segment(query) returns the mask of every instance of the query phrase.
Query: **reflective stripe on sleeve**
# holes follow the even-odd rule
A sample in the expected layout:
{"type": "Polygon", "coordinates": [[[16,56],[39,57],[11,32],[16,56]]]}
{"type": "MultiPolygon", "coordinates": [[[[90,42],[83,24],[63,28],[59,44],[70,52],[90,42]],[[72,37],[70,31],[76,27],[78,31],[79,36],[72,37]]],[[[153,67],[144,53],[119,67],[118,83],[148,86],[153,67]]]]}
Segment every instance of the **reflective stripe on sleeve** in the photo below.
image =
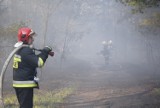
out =
{"type": "Polygon", "coordinates": [[[19,62],[21,62],[21,56],[20,55],[16,55],[15,53],[13,60],[13,68],[18,69],[19,62]]]}
{"type": "Polygon", "coordinates": [[[37,84],[33,81],[13,81],[13,87],[37,87],[37,84]]]}
{"type": "Polygon", "coordinates": [[[38,67],[42,67],[44,64],[43,60],[41,60],[43,59],[39,57],[38,62],[38,67]]]}

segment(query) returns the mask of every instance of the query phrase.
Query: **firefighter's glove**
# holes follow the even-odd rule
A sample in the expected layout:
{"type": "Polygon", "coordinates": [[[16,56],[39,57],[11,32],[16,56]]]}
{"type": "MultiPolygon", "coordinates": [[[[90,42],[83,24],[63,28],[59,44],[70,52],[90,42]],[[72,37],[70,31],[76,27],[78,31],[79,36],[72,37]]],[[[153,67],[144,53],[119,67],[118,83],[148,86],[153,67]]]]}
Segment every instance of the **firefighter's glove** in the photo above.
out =
{"type": "Polygon", "coordinates": [[[43,48],[43,52],[44,50],[48,55],[52,50],[52,48],[48,46],[46,46],[43,48]]]}
{"type": "Polygon", "coordinates": [[[52,51],[50,51],[49,54],[50,56],[54,56],[54,52],[52,51]]]}

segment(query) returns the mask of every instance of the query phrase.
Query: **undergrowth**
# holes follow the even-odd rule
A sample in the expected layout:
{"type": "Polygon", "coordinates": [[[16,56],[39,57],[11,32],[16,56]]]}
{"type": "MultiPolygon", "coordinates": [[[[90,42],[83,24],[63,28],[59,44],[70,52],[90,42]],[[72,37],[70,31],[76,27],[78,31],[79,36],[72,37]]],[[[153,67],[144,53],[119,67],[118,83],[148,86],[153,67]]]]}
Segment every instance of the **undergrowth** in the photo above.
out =
{"type": "MultiPolygon", "coordinates": [[[[72,88],[63,88],[63,89],[52,91],[47,91],[41,90],[35,91],[34,98],[34,107],[32,108],[52,108],[56,107],[56,104],[61,103],[63,103],[65,98],[72,93],[73,93],[74,89],[72,88]]],[[[15,94],[10,94],[6,96],[5,97],[4,101],[5,105],[5,108],[18,108],[19,106],[17,99],[15,94]]]]}

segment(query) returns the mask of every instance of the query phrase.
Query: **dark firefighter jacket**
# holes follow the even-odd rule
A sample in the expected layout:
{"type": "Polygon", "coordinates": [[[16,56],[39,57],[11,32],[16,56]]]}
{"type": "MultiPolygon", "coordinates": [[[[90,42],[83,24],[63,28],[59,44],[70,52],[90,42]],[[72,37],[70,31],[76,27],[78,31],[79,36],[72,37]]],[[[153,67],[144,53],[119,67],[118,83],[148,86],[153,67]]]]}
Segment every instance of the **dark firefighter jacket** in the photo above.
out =
{"type": "Polygon", "coordinates": [[[42,50],[40,54],[36,55],[35,54],[34,50],[28,47],[23,47],[22,49],[17,52],[14,56],[13,61],[13,87],[18,88],[36,88],[38,85],[39,84],[34,81],[34,77],[36,74],[36,69],[37,67],[41,67],[43,66],[45,62],[48,57],[48,56],[47,52],[46,52],[42,50]]]}

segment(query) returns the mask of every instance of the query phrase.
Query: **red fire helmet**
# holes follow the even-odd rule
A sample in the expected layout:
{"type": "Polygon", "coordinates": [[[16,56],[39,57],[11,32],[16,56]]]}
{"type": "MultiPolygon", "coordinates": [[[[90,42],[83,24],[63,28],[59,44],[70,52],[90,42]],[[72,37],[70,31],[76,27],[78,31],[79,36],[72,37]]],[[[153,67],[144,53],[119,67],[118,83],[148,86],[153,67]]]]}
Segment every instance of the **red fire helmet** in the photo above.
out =
{"type": "Polygon", "coordinates": [[[31,29],[27,27],[23,27],[25,28],[20,28],[18,31],[18,41],[22,41],[22,42],[27,44],[30,36],[36,33],[31,29]]]}

